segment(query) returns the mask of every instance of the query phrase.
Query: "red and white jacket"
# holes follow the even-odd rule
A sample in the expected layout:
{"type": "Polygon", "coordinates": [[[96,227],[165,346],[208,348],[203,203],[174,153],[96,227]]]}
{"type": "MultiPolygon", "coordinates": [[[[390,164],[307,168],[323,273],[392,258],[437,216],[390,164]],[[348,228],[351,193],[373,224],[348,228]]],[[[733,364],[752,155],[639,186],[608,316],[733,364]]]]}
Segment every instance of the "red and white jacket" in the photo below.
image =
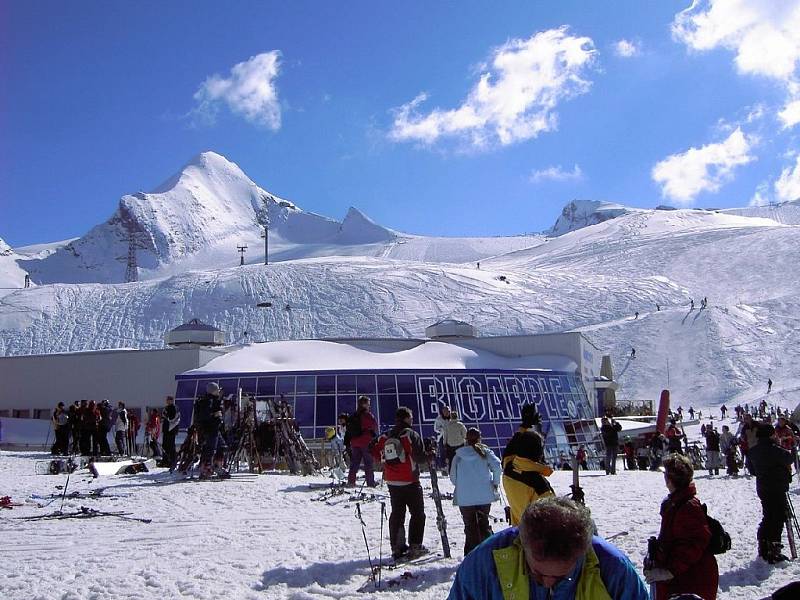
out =
{"type": "Polygon", "coordinates": [[[405,452],[405,461],[397,464],[384,463],[383,480],[389,485],[407,485],[419,481],[419,463],[427,463],[427,458],[422,440],[419,434],[405,425],[396,425],[390,430],[380,436],[374,446],[373,451],[377,458],[381,459],[383,455],[383,449],[388,438],[394,437],[399,439],[405,452]]]}

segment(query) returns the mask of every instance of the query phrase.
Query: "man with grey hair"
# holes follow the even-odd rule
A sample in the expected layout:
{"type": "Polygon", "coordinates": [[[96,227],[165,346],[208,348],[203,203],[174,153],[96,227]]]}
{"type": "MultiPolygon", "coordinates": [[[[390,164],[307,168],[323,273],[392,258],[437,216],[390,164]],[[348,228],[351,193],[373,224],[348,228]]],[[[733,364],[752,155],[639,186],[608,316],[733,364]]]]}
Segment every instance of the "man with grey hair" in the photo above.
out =
{"type": "Polygon", "coordinates": [[[566,498],[548,497],[533,502],[525,510],[518,528],[510,528],[493,535],[467,555],[457,571],[455,580],[448,596],[448,600],[534,600],[538,599],[563,600],[598,598],[609,598],[613,600],[649,600],[648,591],[629,560],[621,551],[601,538],[592,535],[593,526],[588,509],[566,498]]]}

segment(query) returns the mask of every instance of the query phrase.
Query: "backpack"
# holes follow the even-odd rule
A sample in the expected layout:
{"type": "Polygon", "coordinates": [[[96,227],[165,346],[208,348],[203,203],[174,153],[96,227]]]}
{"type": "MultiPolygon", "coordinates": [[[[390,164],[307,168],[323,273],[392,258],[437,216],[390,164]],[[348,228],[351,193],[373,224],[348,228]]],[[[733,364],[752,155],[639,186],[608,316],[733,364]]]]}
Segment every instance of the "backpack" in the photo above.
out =
{"type": "Polygon", "coordinates": [[[708,515],[707,508],[707,504],[702,505],[705,514],[707,523],[711,532],[711,537],[709,541],[708,549],[714,554],[723,554],[730,550],[732,546],[731,537],[724,529],[721,523],[717,520],[708,515]]]}
{"type": "Polygon", "coordinates": [[[361,413],[357,411],[357,412],[349,416],[347,422],[346,429],[346,433],[350,439],[360,436],[363,432],[361,424],[361,413]]]}
{"type": "Polygon", "coordinates": [[[406,462],[406,453],[401,440],[399,438],[402,432],[391,431],[385,435],[387,435],[382,451],[382,457],[385,464],[396,465],[406,462]]]}

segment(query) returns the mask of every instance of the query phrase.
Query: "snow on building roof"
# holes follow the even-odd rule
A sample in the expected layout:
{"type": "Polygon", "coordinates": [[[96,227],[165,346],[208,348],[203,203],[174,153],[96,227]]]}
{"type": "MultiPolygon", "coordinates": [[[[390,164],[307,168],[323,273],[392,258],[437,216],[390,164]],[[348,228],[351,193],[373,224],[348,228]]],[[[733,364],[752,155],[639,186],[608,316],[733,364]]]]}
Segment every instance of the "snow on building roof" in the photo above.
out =
{"type": "Polygon", "coordinates": [[[212,360],[202,367],[185,372],[182,377],[203,376],[214,374],[315,371],[386,370],[548,370],[573,373],[578,365],[568,357],[556,355],[537,355],[518,357],[503,357],[488,351],[438,341],[421,341],[412,347],[398,350],[396,346],[383,345],[379,340],[351,342],[311,340],[256,343],[248,345],[212,360]]]}

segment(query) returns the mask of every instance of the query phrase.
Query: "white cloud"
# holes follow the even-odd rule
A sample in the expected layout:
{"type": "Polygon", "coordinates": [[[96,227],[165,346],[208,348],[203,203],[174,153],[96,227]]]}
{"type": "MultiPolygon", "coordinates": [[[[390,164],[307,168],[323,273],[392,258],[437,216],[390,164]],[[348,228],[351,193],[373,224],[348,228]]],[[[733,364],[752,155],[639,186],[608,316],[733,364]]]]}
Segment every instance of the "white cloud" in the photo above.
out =
{"type": "Polygon", "coordinates": [[[690,205],[701,192],[717,192],[722,185],[732,179],[734,169],[755,159],[749,154],[753,141],[744,135],[741,128],[737,128],[727,139],[720,143],[712,143],[699,148],[692,147],[684,153],[672,155],[659,162],[653,167],[651,175],[654,181],[661,185],[662,196],[683,205],[690,205]]]}
{"type": "Polygon", "coordinates": [[[630,41],[625,39],[621,39],[614,44],[614,51],[617,56],[625,58],[633,57],[639,55],[641,52],[640,44],[634,41],[630,41]]]}
{"type": "Polygon", "coordinates": [[[800,199],[800,156],[798,156],[795,165],[785,168],[774,185],[775,195],[779,201],[790,201],[800,199]]]}
{"type": "Polygon", "coordinates": [[[533,171],[529,178],[531,182],[536,183],[544,181],[555,181],[559,182],[570,181],[581,181],[583,178],[583,173],[579,165],[575,164],[571,171],[564,171],[561,166],[551,166],[544,169],[533,171]]]}
{"type": "Polygon", "coordinates": [[[480,78],[461,105],[453,109],[436,108],[426,114],[419,112],[420,105],[429,98],[425,92],[395,110],[393,125],[388,137],[395,141],[419,141],[430,145],[443,137],[465,137],[474,147],[484,147],[494,143],[505,145],[533,138],[540,134],[557,128],[556,107],[561,100],[587,92],[591,83],[583,77],[585,71],[593,62],[596,54],[591,38],[569,36],[566,27],[537,33],[528,39],[513,39],[493,50],[488,64],[482,65],[480,78]]]}
{"type": "Polygon", "coordinates": [[[750,206],[765,206],[771,203],[769,191],[767,182],[763,182],[758,185],[755,192],[753,196],[750,200],[748,204],[750,206]]]}
{"type": "Polygon", "coordinates": [[[242,116],[249,122],[277,131],[281,125],[281,111],[275,81],[280,71],[280,51],[275,50],[256,55],[231,67],[228,79],[216,74],[207,78],[194,95],[197,105],[191,114],[196,119],[213,122],[220,105],[224,104],[234,113],[242,116]]]}
{"type": "Polygon", "coordinates": [[[787,129],[792,127],[800,122],[800,100],[795,100],[787,103],[782,111],[778,113],[778,118],[783,122],[783,127],[787,129]]]}
{"type": "Polygon", "coordinates": [[[795,0],[695,0],[691,7],[677,14],[672,25],[673,36],[693,50],[704,51],[722,47],[735,52],[735,64],[740,73],[761,75],[787,82],[795,80],[797,66],[800,61],[800,4],[795,0]]]}

